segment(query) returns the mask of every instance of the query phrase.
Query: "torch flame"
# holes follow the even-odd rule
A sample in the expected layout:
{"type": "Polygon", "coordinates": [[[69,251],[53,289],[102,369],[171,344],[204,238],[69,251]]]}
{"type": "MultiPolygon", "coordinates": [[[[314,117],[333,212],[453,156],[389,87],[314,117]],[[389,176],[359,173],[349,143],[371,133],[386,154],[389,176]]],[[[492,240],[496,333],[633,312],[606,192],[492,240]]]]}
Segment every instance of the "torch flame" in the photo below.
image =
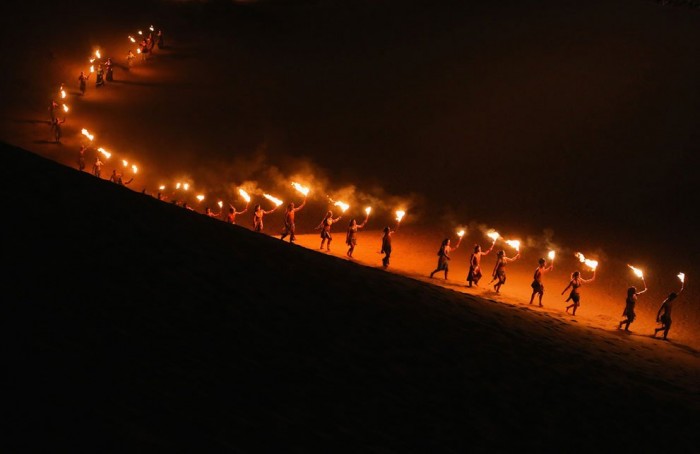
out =
{"type": "Polygon", "coordinates": [[[506,243],[507,244],[512,247],[517,251],[519,252],[520,245],[520,241],[518,240],[507,240],[506,243]]]}
{"type": "Polygon", "coordinates": [[[185,191],[189,190],[190,185],[188,184],[190,183],[185,183],[183,184],[183,188],[185,191]]]}
{"type": "Polygon", "coordinates": [[[126,167],[128,166],[128,161],[124,160],[122,160],[123,166],[126,167]]]}
{"type": "Polygon", "coordinates": [[[139,35],[143,35],[142,31],[140,29],[138,32],[139,35]]]}
{"type": "Polygon", "coordinates": [[[269,194],[265,193],[264,196],[267,199],[274,203],[277,207],[281,205],[283,202],[283,201],[269,194]]]}
{"type": "Polygon", "coordinates": [[[176,189],[180,190],[179,189],[181,188],[181,184],[182,183],[178,182],[176,184],[176,189]]]}
{"type": "Polygon", "coordinates": [[[196,196],[196,199],[200,202],[204,200],[205,196],[201,194],[200,194],[196,196]]]}
{"type": "Polygon", "coordinates": [[[369,207],[369,206],[365,208],[366,215],[369,216],[372,210],[372,207],[369,207]]]}
{"type": "Polygon", "coordinates": [[[218,205],[221,209],[223,207],[223,203],[220,199],[220,201],[218,201],[218,205]]]}
{"type": "Polygon", "coordinates": [[[159,185],[159,190],[165,190],[166,186],[165,188],[165,185],[161,185],[160,187],[159,185]]]}
{"type": "Polygon", "coordinates": [[[94,65],[91,65],[90,68],[90,72],[93,73],[94,73],[94,65]]]}
{"type": "Polygon", "coordinates": [[[343,211],[343,213],[349,208],[349,204],[345,203],[341,201],[336,201],[334,204],[334,206],[336,206],[340,207],[342,213],[343,211]]]}
{"type": "Polygon", "coordinates": [[[95,54],[96,58],[101,59],[101,54],[99,50],[99,49],[95,51],[95,54]]]}
{"type": "Polygon", "coordinates": [[[402,210],[398,210],[395,212],[396,216],[396,220],[400,223],[405,215],[406,214],[405,211],[402,210]]]}
{"type": "Polygon", "coordinates": [[[644,279],[642,270],[628,264],[627,266],[631,269],[636,276],[642,279],[644,279]]]}
{"type": "Polygon", "coordinates": [[[62,106],[65,113],[67,113],[69,111],[69,107],[65,104],[62,105],[62,106]]]}
{"type": "Polygon", "coordinates": [[[67,95],[66,94],[65,90],[63,89],[61,89],[60,92],[61,98],[64,99],[65,99],[67,95]]]}
{"type": "Polygon", "coordinates": [[[141,54],[141,49],[139,48],[137,48],[137,54],[141,54]]]}
{"type": "Polygon", "coordinates": [[[550,250],[548,254],[548,258],[553,261],[555,257],[555,252],[554,250],[550,250]]]}
{"type": "Polygon", "coordinates": [[[152,24],[149,28],[150,31],[154,31],[154,27],[152,24]]]}
{"type": "Polygon", "coordinates": [[[91,141],[94,139],[94,135],[90,134],[87,129],[83,128],[81,131],[81,133],[85,136],[91,141]]]}
{"type": "Polygon", "coordinates": [[[128,36],[128,39],[133,43],[135,43],[136,42],[134,38],[132,36],[128,36]]]}
{"type": "Polygon", "coordinates": [[[582,253],[578,252],[575,255],[579,260],[594,271],[595,271],[598,265],[598,262],[594,260],[588,259],[586,259],[584,255],[582,253]]]}
{"type": "Polygon", "coordinates": [[[100,147],[99,149],[98,147],[98,152],[99,152],[105,156],[105,158],[109,159],[111,157],[111,153],[106,150],[105,149],[100,147]]]}
{"type": "Polygon", "coordinates": [[[493,240],[493,242],[497,241],[500,236],[500,235],[498,232],[494,231],[489,231],[486,235],[493,240]]]}
{"type": "Polygon", "coordinates": [[[306,197],[307,196],[309,192],[309,188],[302,185],[296,182],[292,182],[291,184],[298,192],[302,194],[306,197]]]}
{"type": "Polygon", "coordinates": [[[239,193],[242,198],[248,203],[250,202],[251,198],[247,192],[244,189],[240,188],[239,189],[239,193]]]}
{"type": "Polygon", "coordinates": [[[136,165],[132,165],[132,170],[135,175],[138,171],[138,169],[136,165]]]}
{"type": "Polygon", "coordinates": [[[458,231],[457,234],[460,239],[464,236],[465,232],[465,230],[461,229],[463,230],[458,231]]]}
{"type": "Polygon", "coordinates": [[[685,274],[682,272],[680,272],[677,276],[682,284],[684,283],[685,278],[685,274]]]}

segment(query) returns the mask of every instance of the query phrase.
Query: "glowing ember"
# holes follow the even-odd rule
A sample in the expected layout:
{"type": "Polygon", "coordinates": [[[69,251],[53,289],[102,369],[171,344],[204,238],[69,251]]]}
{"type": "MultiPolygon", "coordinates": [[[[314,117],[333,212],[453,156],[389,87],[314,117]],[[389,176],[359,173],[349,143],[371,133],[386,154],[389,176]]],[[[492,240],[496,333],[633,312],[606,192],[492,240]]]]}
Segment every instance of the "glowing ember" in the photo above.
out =
{"type": "Polygon", "coordinates": [[[517,251],[519,251],[520,245],[520,241],[518,240],[507,240],[506,243],[507,244],[512,247],[517,251]]]}
{"type": "Polygon", "coordinates": [[[681,272],[677,276],[682,284],[684,283],[685,278],[685,274],[681,272]]]}
{"type": "Polygon", "coordinates": [[[161,185],[160,187],[159,185],[159,189],[160,191],[165,190],[166,186],[165,185],[161,185]]]}
{"type": "Polygon", "coordinates": [[[494,231],[489,231],[486,235],[494,241],[492,242],[496,242],[500,236],[500,235],[498,232],[494,231]]]}
{"type": "Polygon", "coordinates": [[[595,271],[598,265],[598,262],[594,260],[588,259],[586,259],[584,255],[582,253],[578,252],[575,255],[579,260],[594,271],[595,271]]]}
{"type": "Polygon", "coordinates": [[[372,208],[370,207],[366,207],[365,210],[367,216],[369,216],[372,210],[372,208]]]}
{"type": "Polygon", "coordinates": [[[136,165],[132,165],[132,170],[135,175],[138,171],[138,169],[136,165]]]}
{"type": "Polygon", "coordinates": [[[183,184],[183,188],[185,191],[189,190],[190,186],[189,183],[185,183],[183,184]]]}
{"type": "Polygon", "coordinates": [[[221,209],[223,207],[223,203],[222,201],[218,201],[218,205],[221,209]]]}
{"type": "Polygon", "coordinates": [[[341,201],[336,201],[334,204],[334,206],[336,206],[340,207],[342,213],[343,211],[343,213],[349,208],[349,204],[345,203],[341,201]]]}
{"type": "Polygon", "coordinates": [[[105,149],[100,147],[97,151],[104,155],[105,157],[105,158],[109,159],[111,157],[111,153],[106,150],[105,149]]]}
{"type": "Polygon", "coordinates": [[[196,196],[197,200],[200,202],[204,200],[205,196],[201,194],[200,194],[196,196]]]}
{"type": "Polygon", "coordinates": [[[128,36],[128,39],[133,43],[137,42],[136,41],[132,36],[128,36]]]}
{"type": "Polygon", "coordinates": [[[398,210],[395,212],[396,216],[396,220],[400,223],[405,215],[406,214],[405,211],[402,210],[398,210]]]}
{"type": "Polygon", "coordinates": [[[176,189],[178,189],[178,191],[181,187],[182,186],[180,182],[177,182],[176,185],[176,189]]]}
{"type": "Polygon", "coordinates": [[[644,280],[643,273],[640,269],[636,268],[635,267],[628,264],[627,266],[631,269],[636,276],[644,280]]]}
{"type": "Polygon", "coordinates": [[[306,197],[307,196],[309,192],[309,188],[301,185],[301,184],[294,182],[292,182],[291,185],[300,193],[306,197]]]}
{"type": "Polygon", "coordinates": [[[264,196],[264,197],[272,202],[277,206],[280,206],[283,202],[283,201],[269,194],[265,193],[264,196]]]}
{"type": "Polygon", "coordinates": [[[94,135],[90,134],[87,129],[83,128],[81,131],[81,133],[85,136],[91,141],[95,140],[94,139],[94,135]]]}
{"type": "Polygon", "coordinates": [[[556,251],[553,250],[549,251],[548,256],[550,260],[554,260],[555,256],[555,252],[556,251]]]}
{"type": "Polygon", "coordinates": [[[457,232],[458,237],[459,235],[460,241],[463,236],[464,236],[465,232],[464,230],[461,230],[457,232]]]}
{"type": "Polygon", "coordinates": [[[67,113],[69,111],[69,107],[65,104],[62,105],[62,106],[65,113],[67,113]]]}
{"type": "Polygon", "coordinates": [[[244,189],[240,188],[239,189],[239,193],[242,198],[248,203],[250,202],[251,198],[247,192],[244,189]]]}
{"type": "Polygon", "coordinates": [[[124,167],[128,167],[128,161],[124,160],[122,160],[123,165],[124,167]]]}

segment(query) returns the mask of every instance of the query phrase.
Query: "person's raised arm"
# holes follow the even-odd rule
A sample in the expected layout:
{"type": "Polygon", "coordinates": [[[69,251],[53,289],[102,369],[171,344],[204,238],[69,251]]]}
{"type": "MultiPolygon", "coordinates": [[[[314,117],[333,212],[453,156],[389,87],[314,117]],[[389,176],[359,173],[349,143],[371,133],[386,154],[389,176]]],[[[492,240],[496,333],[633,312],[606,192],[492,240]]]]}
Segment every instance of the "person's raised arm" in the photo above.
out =
{"type": "Polygon", "coordinates": [[[644,289],[641,291],[636,293],[636,295],[640,295],[644,293],[648,290],[646,283],[644,279],[642,279],[644,284],[644,289]]]}
{"type": "Polygon", "coordinates": [[[234,207],[234,214],[243,214],[247,212],[248,210],[249,205],[247,204],[244,210],[239,212],[236,211],[234,207]]]}
{"type": "Polygon", "coordinates": [[[302,203],[302,204],[294,209],[294,212],[296,212],[300,210],[305,206],[307,200],[305,197],[302,203]]]}
{"type": "Polygon", "coordinates": [[[342,217],[342,215],[334,219],[332,219],[332,222],[335,223],[339,221],[342,217]]]}
{"type": "Polygon", "coordinates": [[[593,274],[591,278],[587,280],[583,279],[580,280],[584,283],[590,283],[594,281],[596,277],[596,272],[597,271],[593,270],[593,274]]]}
{"type": "Polygon", "coordinates": [[[484,252],[483,250],[481,253],[483,255],[487,255],[493,250],[495,243],[495,241],[494,241],[488,250],[484,252]]]}

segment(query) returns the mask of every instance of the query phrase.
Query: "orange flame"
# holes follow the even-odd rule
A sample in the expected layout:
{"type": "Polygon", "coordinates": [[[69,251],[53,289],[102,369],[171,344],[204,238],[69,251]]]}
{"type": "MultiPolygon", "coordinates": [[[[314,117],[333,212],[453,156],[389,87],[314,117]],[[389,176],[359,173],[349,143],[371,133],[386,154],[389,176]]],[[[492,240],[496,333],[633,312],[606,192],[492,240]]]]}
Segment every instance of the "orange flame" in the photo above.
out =
{"type": "Polygon", "coordinates": [[[205,196],[201,194],[200,194],[196,196],[197,200],[200,202],[204,200],[205,196]]]}
{"type": "Polygon", "coordinates": [[[152,24],[149,28],[150,31],[154,31],[154,27],[152,24]]]}
{"type": "Polygon", "coordinates": [[[90,72],[93,73],[94,73],[95,69],[94,71],[94,65],[91,65],[90,68],[90,72]]]}
{"type": "Polygon", "coordinates": [[[283,202],[283,201],[269,194],[265,193],[264,196],[267,199],[273,202],[277,207],[281,205],[283,202]]]}
{"type": "Polygon", "coordinates": [[[628,264],[627,266],[631,269],[636,276],[642,279],[644,279],[644,278],[642,270],[628,264]]]}
{"type": "Polygon", "coordinates": [[[554,250],[550,250],[548,254],[548,256],[550,260],[554,260],[555,256],[555,252],[554,250]]]}
{"type": "Polygon", "coordinates": [[[101,54],[99,49],[95,51],[95,54],[96,58],[101,59],[101,54]]]}
{"type": "Polygon", "coordinates": [[[67,95],[66,94],[65,90],[63,89],[61,89],[60,92],[61,98],[64,99],[65,99],[67,95]]]}
{"type": "Polygon", "coordinates": [[[69,107],[65,104],[62,105],[62,106],[65,113],[67,113],[69,111],[69,107]]]}
{"type": "Polygon", "coordinates": [[[498,232],[494,231],[489,231],[486,235],[493,240],[494,244],[497,241],[500,236],[500,235],[498,232]]]}
{"type": "Polygon", "coordinates": [[[406,214],[405,211],[402,210],[398,210],[395,212],[396,216],[396,220],[400,223],[405,215],[406,214]]]}
{"type": "Polygon", "coordinates": [[[349,208],[349,204],[345,203],[341,201],[336,201],[335,203],[334,201],[334,206],[336,206],[340,207],[342,213],[343,211],[343,213],[349,208]]]}
{"type": "Polygon", "coordinates": [[[682,272],[680,272],[677,276],[682,284],[684,283],[685,278],[685,274],[682,272]]]}
{"type": "Polygon", "coordinates": [[[189,183],[185,183],[183,184],[183,188],[185,191],[189,190],[190,186],[189,183]]]}
{"type": "Polygon", "coordinates": [[[176,188],[178,191],[181,187],[182,186],[180,182],[177,182],[176,184],[176,188]]]}
{"type": "Polygon", "coordinates": [[[142,31],[140,29],[138,32],[139,35],[143,35],[142,31]]]}
{"type": "Polygon", "coordinates": [[[165,185],[161,185],[160,187],[159,185],[159,190],[165,190],[166,186],[165,185]]]}
{"type": "Polygon", "coordinates": [[[126,167],[128,166],[128,162],[126,160],[122,160],[123,166],[126,167]]]}
{"type": "Polygon", "coordinates": [[[218,205],[221,209],[223,207],[223,203],[220,199],[220,201],[218,201],[218,205]]]}
{"type": "Polygon", "coordinates": [[[128,36],[128,39],[133,43],[137,42],[136,41],[132,36],[128,36]]]}
{"type": "Polygon", "coordinates": [[[307,196],[309,192],[309,188],[302,185],[296,182],[292,182],[291,185],[300,193],[305,197],[307,196]]]}
{"type": "Polygon", "coordinates": [[[141,49],[139,48],[137,48],[137,54],[141,54],[141,49]]]}
{"type": "Polygon", "coordinates": [[[136,165],[132,165],[132,170],[135,175],[138,171],[138,169],[136,165]]]}
{"type": "Polygon", "coordinates": [[[366,215],[369,216],[372,210],[372,207],[369,207],[369,206],[365,208],[366,215]]]}
{"type": "Polygon", "coordinates": [[[519,251],[520,245],[520,241],[518,240],[506,240],[506,244],[507,244],[512,247],[517,251],[519,251]]]}
{"type": "Polygon", "coordinates": [[[594,271],[595,271],[598,265],[598,262],[594,260],[588,259],[586,259],[584,255],[582,253],[578,252],[575,255],[579,260],[594,271]]]}
{"type": "Polygon", "coordinates": [[[458,231],[457,234],[460,239],[464,236],[465,232],[465,230],[461,229],[463,230],[458,231]]]}
{"type": "Polygon", "coordinates": [[[106,150],[105,149],[100,147],[97,151],[104,155],[106,159],[109,159],[111,157],[111,153],[106,150]]]}
{"type": "Polygon", "coordinates": [[[81,131],[81,133],[85,136],[91,141],[93,141],[94,137],[94,135],[90,134],[88,130],[84,128],[81,131]]]}
{"type": "Polygon", "coordinates": [[[244,189],[240,188],[239,189],[239,193],[242,198],[248,203],[250,202],[251,198],[247,192],[244,189]]]}

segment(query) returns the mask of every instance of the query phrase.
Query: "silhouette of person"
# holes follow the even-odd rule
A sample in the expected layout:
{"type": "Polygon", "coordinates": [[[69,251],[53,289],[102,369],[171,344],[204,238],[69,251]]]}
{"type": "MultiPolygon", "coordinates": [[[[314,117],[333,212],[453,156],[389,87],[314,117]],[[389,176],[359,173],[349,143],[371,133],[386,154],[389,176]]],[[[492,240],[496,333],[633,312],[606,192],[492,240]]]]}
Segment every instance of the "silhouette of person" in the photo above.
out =
{"type": "Polygon", "coordinates": [[[662,303],[657,313],[656,319],[657,323],[661,323],[661,327],[655,329],[653,335],[654,338],[658,332],[663,331],[663,340],[667,340],[668,334],[672,325],[672,315],[673,303],[679,294],[683,292],[683,285],[678,293],[672,292],[667,297],[662,303]]]}
{"type": "Polygon", "coordinates": [[[288,242],[292,243],[296,241],[295,232],[295,214],[299,211],[305,206],[306,202],[306,198],[304,198],[303,203],[299,206],[295,208],[293,201],[289,203],[284,216],[284,227],[280,239],[283,240],[288,236],[290,237],[288,242]]]}
{"type": "Polygon", "coordinates": [[[86,88],[88,79],[89,79],[89,73],[87,76],[82,70],[78,78],[80,91],[83,96],[85,95],[86,88]]]}
{"type": "Polygon", "coordinates": [[[358,230],[364,228],[368,220],[368,217],[366,217],[362,224],[358,224],[354,218],[350,221],[346,236],[346,244],[350,247],[346,253],[348,257],[352,258],[352,255],[357,244],[357,234],[358,230]]]}
{"type": "Polygon", "coordinates": [[[485,252],[483,252],[480,245],[475,245],[474,250],[470,257],[470,266],[467,278],[469,288],[473,285],[478,286],[478,283],[482,276],[481,268],[480,263],[482,257],[489,254],[492,250],[494,246],[495,240],[489,249],[485,252]]]}
{"type": "Polygon", "coordinates": [[[205,210],[205,214],[209,217],[216,218],[220,216],[221,214],[221,212],[215,213],[212,211],[210,207],[206,207],[205,210]]]}
{"type": "Polygon", "coordinates": [[[543,257],[538,260],[538,266],[534,272],[533,281],[531,284],[533,290],[531,296],[529,304],[533,303],[535,295],[539,295],[539,306],[542,307],[543,306],[542,301],[544,290],[543,280],[542,279],[544,274],[548,272],[553,270],[553,261],[548,268],[546,265],[546,261],[543,257]]]}
{"type": "Polygon", "coordinates": [[[451,248],[451,243],[450,239],[446,238],[442,242],[440,247],[437,253],[438,257],[438,261],[436,269],[430,273],[430,277],[433,278],[434,274],[440,271],[444,271],[444,277],[446,281],[448,279],[449,263],[451,259],[450,255],[450,251],[458,249],[459,243],[453,248],[451,248]]]}
{"type": "Polygon", "coordinates": [[[520,258],[520,254],[519,250],[514,257],[510,258],[506,257],[504,249],[497,252],[497,261],[494,267],[492,274],[492,280],[490,283],[497,281],[494,287],[495,292],[499,295],[501,286],[505,284],[506,280],[506,265],[511,262],[518,260],[520,258]]]}
{"type": "Polygon", "coordinates": [[[264,227],[263,222],[264,215],[269,214],[275,211],[279,206],[275,206],[272,210],[264,211],[259,204],[255,206],[254,211],[253,224],[254,222],[254,231],[258,232],[262,232],[264,227]]]}
{"type": "Polygon", "coordinates": [[[99,155],[96,159],[95,163],[93,165],[93,173],[96,177],[101,178],[101,171],[103,164],[99,158],[99,155]]]}
{"type": "Polygon", "coordinates": [[[226,222],[230,224],[235,224],[236,222],[236,216],[240,214],[244,214],[247,210],[248,209],[248,205],[246,205],[246,208],[242,211],[236,211],[233,205],[229,204],[229,211],[226,217],[226,222]]]}
{"type": "Polygon", "coordinates": [[[643,281],[645,285],[644,291],[637,292],[636,287],[632,286],[628,288],[626,300],[625,307],[623,311],[622,316],[626,318],[619,322],[618,329],[621,329],[624,324],[625,326],[625,331],[629,331],[629,327],[632,322],[636,319],[635,307],[638,295],[642,294],[647,291],[646,283],[643,281]]]}
{"type": "Polygon", "coordinates": [[[388,226],[383,229],[382,244],[380,253],[385,254],[382,260],[382,264],[385,269],[389,266],[391,253],[392,253],[392,235],[394,232],[388,226]]]}
{"type": "Polygon", "coordinates": [[[580,296],[579,289],[583,284],[593,282],[595,279],[596,273],[593,269],[593,274],[591,278],[587,280],[582,278],[579,271],[572,273],[570,281],[566,288],[562,291],[562,295],[571,287],[571,291],[566,301],[572,301],[572,304],[566,307],[566,311],[568,314],[569,309],[573,308],[572,315],[576,315],[576,311],[580,304],[580,296]]]}
{"type": "Polygon", "coordinates": [[[81,145],[78,156],[78,167],[80,171],[84,171],[86,163],[85,158],[85,154],[87,150],[87,148],[85,145],[81,145]]]}
{"type": "Polygon", "coordinates": [[[315,229],[321,229],[320,235],[321,239],[320,248],[318,249],[323,249],[325,243],[327,247],[327,251],[330,251],[330,245],[332,241],[331,230],[331,225],[341,219],[342,215],[337,217],[338,218],[333,218],[333,214],[332,211],[327,211],[326,215],[319,225],[315,229]]]}

